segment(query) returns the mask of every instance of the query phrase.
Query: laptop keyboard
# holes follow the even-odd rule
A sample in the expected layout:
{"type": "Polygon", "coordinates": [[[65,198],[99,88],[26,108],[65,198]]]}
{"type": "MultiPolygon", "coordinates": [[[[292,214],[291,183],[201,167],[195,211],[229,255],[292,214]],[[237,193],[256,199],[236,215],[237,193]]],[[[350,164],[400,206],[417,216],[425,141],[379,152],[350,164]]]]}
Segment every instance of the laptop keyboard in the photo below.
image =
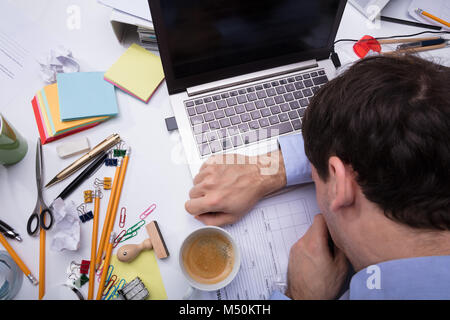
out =
{"type": "Polygon", "coordinates": [[[302,73],[226,91],[203,97],[185,101],[185,106],[199,151],[202,157],[240,147],[281,135],[301,130],[304,113],[312,97],[328,80],[324,70],[316,70],[312,72],[302,73]]]}

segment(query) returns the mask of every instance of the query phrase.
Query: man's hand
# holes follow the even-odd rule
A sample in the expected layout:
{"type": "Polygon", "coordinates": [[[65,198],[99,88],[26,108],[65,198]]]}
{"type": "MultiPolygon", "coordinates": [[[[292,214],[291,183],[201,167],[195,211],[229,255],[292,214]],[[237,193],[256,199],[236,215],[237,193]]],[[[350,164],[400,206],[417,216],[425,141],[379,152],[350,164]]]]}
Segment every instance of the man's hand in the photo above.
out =
{"type": "Polygon", "coordinates": [[[189,194],[190,198],[185,205],[186,210],[207,225],[224,225],[236,222],[252,208],[260,199],[269,194],[280,189],[286,185],[286,177],[283,159],[280,150],[262,156],[250,157],[234,154],[213,156],[204,163],[194,181],[194,185],[189,194]]]}
{"type": "Polygon", "coordinates": [[[348,271],[348,264],[347,259],[342,251],[334,245],[334,255],[330,250],[328,243],[328,230],[322,214],[315,215],[315,217],[312,225],[301,239],[296,242],[291,248],[288,267],[288,286],[286,294],[293,299],[336,299],[345,279],[348,271]]]}

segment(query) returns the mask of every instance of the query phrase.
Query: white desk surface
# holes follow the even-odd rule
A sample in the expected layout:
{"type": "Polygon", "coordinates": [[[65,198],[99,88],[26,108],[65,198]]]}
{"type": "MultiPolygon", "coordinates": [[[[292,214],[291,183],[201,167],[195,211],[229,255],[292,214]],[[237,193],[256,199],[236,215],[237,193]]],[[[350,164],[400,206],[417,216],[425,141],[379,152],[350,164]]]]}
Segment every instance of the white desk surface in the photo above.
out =
{"type": "MultiPolygon", "coordinates": [[[[165,288],[169,299],[180,299],[188,286],[178,267],[178,250],[182,240],[192,229],[201,225],[183,209],[193,182],[188,167],[185,162],[178,132],[169,133],[166,129],[164,119],[172,114],[165,82],[157,91],[147,105],[120,91],[116,90],[120,113],[118,117],[89,130],[63,139],[67,142],[85,135],[93,146],[112,133],[118,133],[132,147],[132,151],[119,207],[125,206],[127,210],[127,225],[138,221],[138,215],[152,203],[157,203],[157,208],[151,217],[158,221],[171,255],[168,259],[158,261],[165,288]]],[[[37,1],[17,0],[14,3],[39,24],[53,33],[65,47],[70,48],[84,71],[106,71],[126,49],[127,45],[118,42],[109,23],[110,9],[99,4],[94,0],[41,0],[37,1]],[[81,29],[69,30],[66,25],[68,7],[74,4],[81,9],[81,29]]],[[[37,278],[39,271],[39,237],[29,237],[26,231],[26,224],[36,200],[35,165],[35,149],[38,133],[30,102],[34,95],[45,84],[33,75],[37,79],[25,87],[8,107],[1,111],[5,116],[27,140],[29,148],[27,155],[21,162],[8,168],[0,166],[0,191],[1,217],[17,230],[24,239],[22,243],[10,240],[9,242],[37,278]]],[[[47,233],[46,274],[46,288],[65,282],[67,278],[66,270],[72,260],[79,262],[83,259],[90,260],[92,221],[81,225],[81,243],[78,251],[53,252],[49,248],[51,231],[47,233]]],[[[381,36],[413,33],[423,31],[419,28],[383,22],[378,27],[371,24],[353,7],[347,5],[336,39],[347,38],[358,39],[365,35],[381,36]]],[[[44,181],[48,181],[63,168],[72,162],[74,158],[62,160],[56,155],[56,147],[61,140],[43,146],[44,166],[44,181]]],[[[38,288],[24,278],[22,287],[15,299],[38,299],[38,288]]],[[[358,59],[352,50],[353,43],[339,43],[336,48],[343,64],[358,59]]],[[[45,200],[48,205],[69,182],[71,178],[44,191],[45,200]]],[[[69,198],[79,204],[83,202],[83,190],[92,189],[92,177],[69,198]]],[[[444,63],[448,64],[450,48],[429,52],[422,55],[447,59],[444,63]]],[[[114,176],[114,168],[103,167],[94,177],[114,176]]],[[[99,231],[100,237],[107,203],[106,199],[102,201],[99,231]]],[[[143,230],[139,235],[126,243],[139,243],[146,237],[143,230]]],[[[87,284],[81,289],[87,297],[87,284]]]]}

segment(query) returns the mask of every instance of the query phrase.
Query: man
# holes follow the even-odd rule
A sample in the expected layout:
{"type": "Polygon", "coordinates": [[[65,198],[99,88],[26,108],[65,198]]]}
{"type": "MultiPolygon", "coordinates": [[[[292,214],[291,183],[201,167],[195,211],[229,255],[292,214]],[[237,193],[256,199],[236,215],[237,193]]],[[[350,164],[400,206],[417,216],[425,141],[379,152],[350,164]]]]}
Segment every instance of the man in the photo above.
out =
{"type": "Polygon", "coordinates": [[[348,272],[348,261],[356,272],[343,298],[356,299],[450,299],[450,69],[413,56],[378,56],[364,59],[356,63],[345,72],[325,85],[312,100],[303,122],[302,135],[283,137],[279,139],[281,150],[261,157],[256,163],[250,157],[247,164],[231,165],[217,161],[220,157],[210,159],[195,178],[186,209],[198,219],[207,224],[223,225],[237,221],[261,198],[285,186],[308,181],[308,167],[302,152],[303,148],[311,164],[312,179],[315,183],[317,200],[322,213],[316,216],[312,225],[303,237],[291,248],[288,270],[288,288],[286,294],[292,299],[332,299],[337,298],[348,272]],[[268,164],[267,160],[278,161],[279,169],[276,174],[265,176],[259,173],[268,164]],[[329,246],[329,236],[335,244],[329,246]]]}

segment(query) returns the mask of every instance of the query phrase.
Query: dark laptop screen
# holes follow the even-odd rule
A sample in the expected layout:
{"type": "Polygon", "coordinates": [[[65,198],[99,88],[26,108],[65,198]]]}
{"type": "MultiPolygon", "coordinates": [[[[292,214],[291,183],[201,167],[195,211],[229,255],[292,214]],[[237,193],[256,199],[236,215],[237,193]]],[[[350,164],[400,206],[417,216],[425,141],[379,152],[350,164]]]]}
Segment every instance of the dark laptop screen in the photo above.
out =
{"type": "Polygon", "coordinates": [[[330,44],[330,36],[334,37],[340,17],[339,7],[342,2],[338,0],[163,0],[158,2],[160,10],[159,15],[164,31],[164,45],[171,63],[171,72],[174,79],[179,79],[246,64],[292,54],[327,48],[330,44]]]}

